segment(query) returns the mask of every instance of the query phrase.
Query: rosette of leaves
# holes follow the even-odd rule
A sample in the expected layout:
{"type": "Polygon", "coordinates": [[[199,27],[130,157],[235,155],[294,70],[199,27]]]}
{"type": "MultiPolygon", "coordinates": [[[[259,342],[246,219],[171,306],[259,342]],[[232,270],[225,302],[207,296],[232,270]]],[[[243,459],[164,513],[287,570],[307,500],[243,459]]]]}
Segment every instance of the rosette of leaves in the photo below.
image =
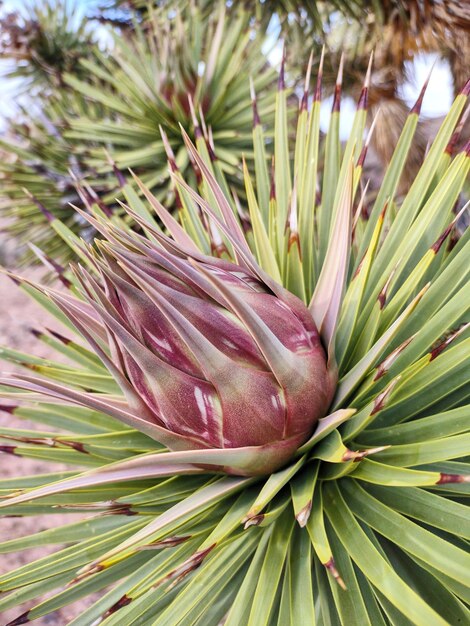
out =
{"type": "Polygon", "coordinates": [[[117,216],[107,218],[96,205],[83,214],[101,234],[94,248],[72,236],[57,219],[51,223],[69,241],[82,261],[62,278],[67,288],[42,287],[18,276],[11,277],[66,325],[63,334],[34,331],[38,337],[76,363],[75,367],[2,348],[3,357],[25,367],[27,373],[1,379],[5,413],[38,421],[41,430],[1,428],[3,453],[71,464],[69,472],[0,480],[2,512],[17,516],[80,511],[88,515],[84,520],[0,544],[2,553],[41,545],[68,544],[54,553],[0,577],[0,611],[37,598],[32,608],[21,612],[9,625],[25,624],[98,590],[103,596],[73,620],[71,625],[210,625],[388,624],[444,625],[468,622],[469,521],[464,498],[469,482],[469,250],[468,231],[451,246],[455,204],[470,167],[469,150],[452,154],[458,120],[468,101],[470,84],[457,97],[405,198],[398,205],[396,193],[417,124],[420,100],[410,111],[374,206],[363,211],[362,166],[369,139],[364,140],[368,84],[363,87],[350,137],[343,147],[339,141],[339,88],[337,92],[320,169],[319,131],[321,71],[311,106],[307,92],[301,101],[294,145],[288,139],[284,79],[281,71],[272,141],[266,142],[255,103],[253,138],[255,176],[244,169],[246,201],[240,208],[225,182],[219,161],[212,161],[202,138],[185,144],[201,175],[198,191],[188,184],[174,161],[169,162],[181,209],[173,217],[139,179],[144,201],[130,193],[126,210],[141,228],[140,235],[117,216]]]}
{"type": "MultiPolygon", "coordinates": [[[[83,206],[76,184],[86,185],[93,184],[93,192],[100,198],[109,192],[118,195],[119,187],[116,176],[101,176],[97,179],[96,172],[85,164],[84,160],[87,153],[87,147],[66,140],[63,135],[66,126],[64,122],[64,110],[82,110],[86,103],[62,93],[59,101],[49,97],[43,101],[40,108],[33,111],[24,105],[18,105],[18,120],[10,119],[6,134],[0,141],[3,157],[0,163],[0,213],[6,220],[8,232],[16,239],[20,253],[19,258],[23,263],[33,262],[36,257],[27,246],[32,242],[44,252],[63,263],[74,257],[73,250],[51,231],[48,220],[53,216],[60,220],[74,232],[89,238],[92,228],[71,208],[71,204],[83,206]]],[[[101,107],[94,106],[94,112],[98,117],[101,107]]],[[[91,107],[87,106],[88,114],[92,114],[91,107]]]]}
{"type": "Polygon", "coordinates": [[[86,74],[79,62],[80,58],[93,58],[98,50],[96,31],[89,20],[80,16],[77,4],[53,0],[24,6],[15,13],[7,13],[1,20],[0,57],[5,63],[6,84],[14,85],[14,110],[5,121],[5,130],[0,141],[2,156],[0,164],[1,213],[8,223],[8,230],[16,239],[24,253],[22,259],[28,263],[35,257],[23,244],[34,242],[46,253],[65,261],[72,256],[72,251],[51,232],[45,214],[39,210],[38,204],[60,219],[76,232],[86,233],[85,224],[70,208],[70,203],[79,204],[80,199],[75,188],[76,180],[87,179],[99,194],[117,186],[115,177],[95,181],[92,170],[86,167],[83,159],[88,147],[64,139],[67,115],[87,113],[90,117],[102,115],[102,106],[87,102],[81,96],[77,97],[64,83],[64,74],[72,72],[78,76],[86,74]]]}
{"type": "Polygon", "coordinates": [[[25,3],[17,10],[5,13],[0,19],[0,59],[10,62],[5,73],[8,77],[21,79],[21,90],[32,90],[36,93],[46,90],[54,90],[63,86],[63,73],[80,71],[79,60],[90,55],[90,51],[97,45],[96,37],[88,19],[80,16],[74,3],[58,0],[42,0],[37,3],[25,3]]]}
{"type": "MultiPolygon", "coordinates": [[[[121,212],[115,197],[122,199],[119,182],[114,174],[116,167],[125,170],[131,166],[159,198],[169,204],[174,202],[168,175],[166,150],[161,137],[160,126],[165,131],[179,167],[191,178],[192,172],[181,138],[180,124],[188,131],[204,134],[210,150],[215,150],[228,183],[244,193],[238,166],[243,153],[252,164],[251,135],[251,105],[249,79],[251,74],[256,89],[262,94],[260,109],[269,120],[275,103],[271,92],[265,88],[275,83],[275,73],[267,61],[265,33],[254,28],[248,13],[234,6],[229,12],[221,2],[210,15],[201,11],[196,3],[178,11],[153,11],[142,24],[136,19],[131,27],[122,28],[112,51],[93,49],[93,53],[69,69],[61,88],[52,92],[35,107],[39,112],[26,111],[21,124],[10,123],[9,139],[1,143],[6,152],[15,156],[1,165],[2,214],[12,218],[9,229],[22,243],[31,241],[64,263],[73,251],[50,231],[47,217],[38,208],[38,202],[79,235],[90,231],[69,203],[83,206],[82,200],[74,187],[79,180],[81,187],[90,185],[109,210],[121,212]],[[196,112],[202,114],[201,125],[194,129],[196,112]],[[103,158],[106,149],[113,159],[103,158]]],[[[27,252],[24,260],[29,261],[34,257],[27,252]]]]}
{"type": "MultiPolygon", "coordinates": [[[[152,11],[145,20],[116,38],[112,56],[103,55],[96,62],[83,60],[82,64],[90,78],[97,78],[100,86],[91,86],[89,80],[81,80],[71,75],[66,79],[69,86],[92,102],[100,103],[106,110],[100,120],[89,119],[86,115],[69,117],[70,128],[64,135],[73,141],[86,142],[91,138],[101,146],[112,147],[112,155],[119,169],[133,168],[159,198],[164,198],[170,189],[166,150],[161,137],[160,126],[164,129],[179,168],[195,182],[189,158],[181,139],[181,126],[188,131],[204,134],[211,150],[216,154],[229,185],[240,186],[239,165],[242,153],[251,161],[251,107],[249,78],[252,77],[255,89],[261,94],[260,110],[269,118],[274,108],[273,92],[265,89],[275,81],[275,71],[267,62],[265,33],[255,28],[248,12],[235,6],[228,10],[223,2],[214,3],[212,12],[208,15],[195,3],[187,4],[179,10],[171,7],[152,11]]],[[[96,167],[103,163],[102,148],[91,149],[90,165],[96,167]]]]}

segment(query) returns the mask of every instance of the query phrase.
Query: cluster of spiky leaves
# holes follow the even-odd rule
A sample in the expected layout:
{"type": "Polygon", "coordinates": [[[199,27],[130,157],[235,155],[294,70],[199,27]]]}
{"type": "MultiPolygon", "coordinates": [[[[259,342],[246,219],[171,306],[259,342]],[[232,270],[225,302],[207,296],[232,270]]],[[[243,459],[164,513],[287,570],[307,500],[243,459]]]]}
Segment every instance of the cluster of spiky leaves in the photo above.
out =
{"type": "Polygon", "coordinates": [[[63,77],[66,72],[77,71],[77,66],[81,58],[85,58],[96,45],[96,41],[87,19],[79,16],[73,4],[52,0],[42,0],[42,2],[19,5],[17,10],[4,14],[0,20],[0,59],[14,63],[6,72],[9,77],[22,79],[24,89],[31,89],[36,93],[48,88],[56,88],[63,85],[63,77]]]}
{"type": "MultiPolygon", "coordinates": [[[[95,179],[96,172],[86,164],[84,158],[90,146],[72,143],[64,137],[67,115],[87,115],[92,118],[101,118],[104,114],[103,107],[76,95],[64,83],[65,74],[73,73],[79,77],[85,77],[86,71],[78,61],[82,58],[93,59],[99,50],[95,31],[89,20],[80,17],[78,5],[60,0],[45,0],[7,15],[3,18],[0,57],[7,62],[6,79],[15,81],[15,110],[5,121],[6,128],[1,139],[0,185],[1,189],[0,212],[7,219],[9,231],[20,245],[33,242],[45,252],[63,260],[70,258],[74,253],[57,237],[51,236],[46,217],[38,208],[38,203],[53,213],[75,232],[85,234],[83,221],[71,212],[69,202],[80,204],[80,198],[75,188],[75,180],[86,180],[100,196],[107,191],[117,187],[115,177],[95,179]]],[[[24,250],[24,261],[32,261],[35,257],[30,250],[24,250]]]]}
{"type": "Polygon", "coordinates": [[[169,206],[174,201],[167,171],[166,154],[159,127],[164,129],[178,165],[190,182],[196,184],[182,140],[179,125],[192,132],[197,113],[202,115],[202,129],[219,159],[230,185],[242,188],[239,165],[243,152],[251,165],[251,111],[249,76],[253,75],[256,88],[261,95],[260,109],[268,120],[274,109],[273,91],[265,88],[275,84],[275,73],[267,60],[265,31],[254,29],[247,11],[234,7],[227,9],[222,1],[209,13],[202,11],[197,3],[187,5],[179,11],[154,10],[143,24],[135,20],[132,27],[116,33],[112,51],[95,49],[60,76],[62,86],[34,104],[37,114],[29,110],[21,117],[21,123],[10,123],[8,140],[2,142],[1,147],[12,156],[0,169],[3,200],[1,210],[4,216],[12,218],[10,230],[22,242],[32,241],[46,252],[67,261],[71,250],[51,233],[47,220],[23,188],[32,194],[54,215],[80,235],[85,226],[68,203],[84,205],[74,189],[75,179],[90,186],[110,209],[119,213],[121,207],[114,201],[120,192],[110,161],[103,157],[107,149],[119,168],[132,167],[155,194],[169,206]],[[35,227],[27,233],[25,226],[31,219],[35,227]]]}
{"type": "MultiPolygon", "coordinates": [[[[366,80],[348,141],[343,148],[338,138],[340,88],[337,92],[322,158],[319,140],[320,76],[311,106],[307,92],[300,104],[295,144],[289,145],[286,116],[286,95],[282,72],[277,100],[272,156],[266,146],[255,103],[253,138],[256,169],[254,180],[245,170],[247,205],[241,212],[224,181],[218,161],[211,161],[203,136],[187,148],[201,167],[199,193],[186,184],[174,162],[170,163],[181,205],[176,222],[146,190],[145,195],[165,225],[163,232],[148,206],[134,195],[129,200],[131,214],[141,225],[152,247],[160,242],[180,248],[190,239],[204,253],[252,265],[281,283],[308,304],[340,380],[328,415],[319,421],[310,439],[283,468],[264,478],[227,476],[208,469],[207,464],[220,463],[201,451],[171,453],[150,437],[130,427],[125,403],[107,367],[107,354],[84,347],[71,319],[88,310],[75,274],[67,278],[68,291],[45,288],[15,276],[14,280],[69,327],[63,335],[35,332],[44,341],[77,363],[76,368],[3,349],[3,356],[37,373],[2,381],[7,412],[45,424],[42,431],[1,429],[2,452],[77,465],[66,473],[1,480],[2,510],[9,515],[80,511],[89,515],[83,521],[0,544],[2,552],[49,544],[70,544],[57,552],[0,577],[1,611],[48,593],[48,597],[9,624],[24,624],[99,589],[104,595],[70,623],[74,626],[94,624],[225,625],[344,624],[455,624],[468,622],[469,522],[465,500],[470,472],[466,458],[470,451],[468,389],[469,324],[469,232],[449,246],[455,215],[453,210],[470,166],[468,150],[452,155],[455,128],[468,99],[470,84],[455,100],[407,196],[397,205],[396,192],[417,123],[421,98],[409,114],[374,206],[366,213],[360,195],[362,166],[368,140],[363,141],[367,101],[366,80]]],[[[139,241],[117,216],[107,220],[97,207],[88,207],[106,237],[139,241]]],[[[93,272],[93,254],[55,219],[52,224],[93,272]]]]}
{"type": "MultiPolygon", "coordinates": [[[[107,108],[107,114],[97,121],[83,116],[69,116],[70,130],[65,136],[85,143],[91,137],[102,146],[113,145],[113,157],[119,168],[132,167],[159,198],[169,192],[167,157],[159,128],[164,128],[180,171],[193,182],[191,164],[181,138],[180,124],[188,131],[199,126],[197,117],[203,122],[201,130],[219,159],[221,168],[231,184],[240,185],[238,165],[243,151],[248,157],[251,150],[251,113],[249,77],[253,76],[255,87],[261,95],[260,108],[266,116],[273,114],[274,100],[271,89],[266,94],[266,87],[274,85],[275,73],[269,64],[264,49],[267,43],[264,33],[253,28],[250,13],[235,6],[228,10],[223,2],[215,2],[209,15],[197,3],[183,4],[180,10],[172,5],[149,14],[145,23],[135,25],[131,35],[117,38],[111,59],[103,55],[95,62],[82,61],[89,75],[100,80],[100,87],[91,87],[89,82],[70,76],[67,81],[74,90],[94,102],[98,102],[107,108]]],[[[102,150],[94,150],[90,158],[94,166],[103,163],[102,150]]]]}

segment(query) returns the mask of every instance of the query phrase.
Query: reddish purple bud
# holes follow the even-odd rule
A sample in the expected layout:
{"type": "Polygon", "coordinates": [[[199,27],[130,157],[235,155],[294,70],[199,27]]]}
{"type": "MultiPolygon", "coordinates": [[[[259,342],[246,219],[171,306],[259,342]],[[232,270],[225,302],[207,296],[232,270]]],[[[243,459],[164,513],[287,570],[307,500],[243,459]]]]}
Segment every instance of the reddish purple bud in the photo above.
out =
{"type": "MultiPolygon", "coordinates": [[[[109,351],[122,379],[128,381],[153,422],[181,442],[176,449],[265,447],[266,460],[254,469],[254,473],[266,473],[284,464],[301,444],[309,438],[319,418],[325,415],[331,401],[333,390],[325,352],[311,314],[302,302],[290,294],[281,299],[251,271],[222,259],[198,256],[194,258],[171,253],[163,248],[154,248],[151,255],[138,253],[114,242],[112,247],[100,245],[105,257],[96,261],[103,276],[101,285],[83,268],[77,274],[109,336],[109,351]]],[[[225,243],[216,225],[210,222],[213,252],[226,252],[225,243]]],[[[223,467],[228,473],[238,473],[229,467],[223,467]]]]}

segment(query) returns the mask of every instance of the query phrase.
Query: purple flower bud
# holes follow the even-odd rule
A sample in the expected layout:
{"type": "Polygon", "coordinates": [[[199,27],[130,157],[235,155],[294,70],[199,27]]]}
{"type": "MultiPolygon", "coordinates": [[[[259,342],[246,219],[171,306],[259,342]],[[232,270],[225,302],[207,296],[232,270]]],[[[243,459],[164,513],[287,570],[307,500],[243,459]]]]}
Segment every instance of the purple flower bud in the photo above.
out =
{"type": "Polygon", "coordinates": [[[163,248],[149,247],[147,255],[114,244],[99,263],[102,275],[100,285],[82,269],[81,277],[90,301],[106,327],[113,362],[130,384],[143,403],[150,417],[159,427],[178,435],[177,449],[266,447],[264,466],[256,468],[256,473],[268,472],[284,463],[311,434],[319,418],[325,415],[332,398],[334,383],[327,369],[326,355],[311,315],[302,302],[290,294],[280,298],[251,271],[226,261],[200,255],[196,258],[171,253],[163,248]]]}

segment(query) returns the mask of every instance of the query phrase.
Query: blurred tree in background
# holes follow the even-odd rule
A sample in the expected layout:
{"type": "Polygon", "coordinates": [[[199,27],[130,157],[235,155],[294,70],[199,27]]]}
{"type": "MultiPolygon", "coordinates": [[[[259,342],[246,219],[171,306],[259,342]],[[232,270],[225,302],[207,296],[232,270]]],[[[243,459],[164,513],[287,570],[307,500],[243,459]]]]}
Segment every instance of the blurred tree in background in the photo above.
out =
{"type": "MultiPolygon", "coordinates": [[[[380,166],[387,165],[409,109],[400,96],[410,62],[418,52],[432,52],[449,61],[456,93],[464,82],[469,59],[470,4],[456,0],[440,1],[387,0],[380,2],[333,0],[303,3],[278,0],[231,2],[209,0],[185,1],[109,0],[81,17],[75,5],[57,0],[41,0],[13,13],[4,12],[0,25],[0,56],[7,62],[6,79],[17,80],[22,93],[14,116],[8,120],[0,146],[6,156],[0,166],[2,214],[11,218],[9,229],[25,241],[34,241],[50,255],[65,259],[71,250],[54,236],[47,221],[47,210],[78,232],[86,235],[84,223],[69,205],[97,201],[105,210],[121,211],[115,197],[125,200],[122,174],[131,166],[160,199],[175,203],[167,167],[167,152],[173,153],[178,167],[186,174],[190,172],[179,130],[180,123],[191,134],[203,134],[211,156],[218,159],[232,189],[243,194],[239,164],[243,153],[250,163],[251,119],[250,76],[253,80],[262,122],[268,122],[274,107],[273,97],[266,96],[275,79],[272,50],[284,40],[292,76],[302,76],[312,49],[315,69],[318,65],[323,45],[327,51],[323,72],[325,89],[333,94],[339,57],[344,51],[343,92],[357,98],[360,81],[374,52],[369,105],[369,126],[380,108],[370,146],[380,166]],[[165,148],[160,126],[169,140],[165,148]]],[[[402,182],[403,189],[407,188],[421,162],[432,130],[421,124],[402,182]]],[[[295,94],[296,81],[288,77],[295,94]]],[[[296,107],[296,98],[291,98],[292,109],[296,107]]]]}

